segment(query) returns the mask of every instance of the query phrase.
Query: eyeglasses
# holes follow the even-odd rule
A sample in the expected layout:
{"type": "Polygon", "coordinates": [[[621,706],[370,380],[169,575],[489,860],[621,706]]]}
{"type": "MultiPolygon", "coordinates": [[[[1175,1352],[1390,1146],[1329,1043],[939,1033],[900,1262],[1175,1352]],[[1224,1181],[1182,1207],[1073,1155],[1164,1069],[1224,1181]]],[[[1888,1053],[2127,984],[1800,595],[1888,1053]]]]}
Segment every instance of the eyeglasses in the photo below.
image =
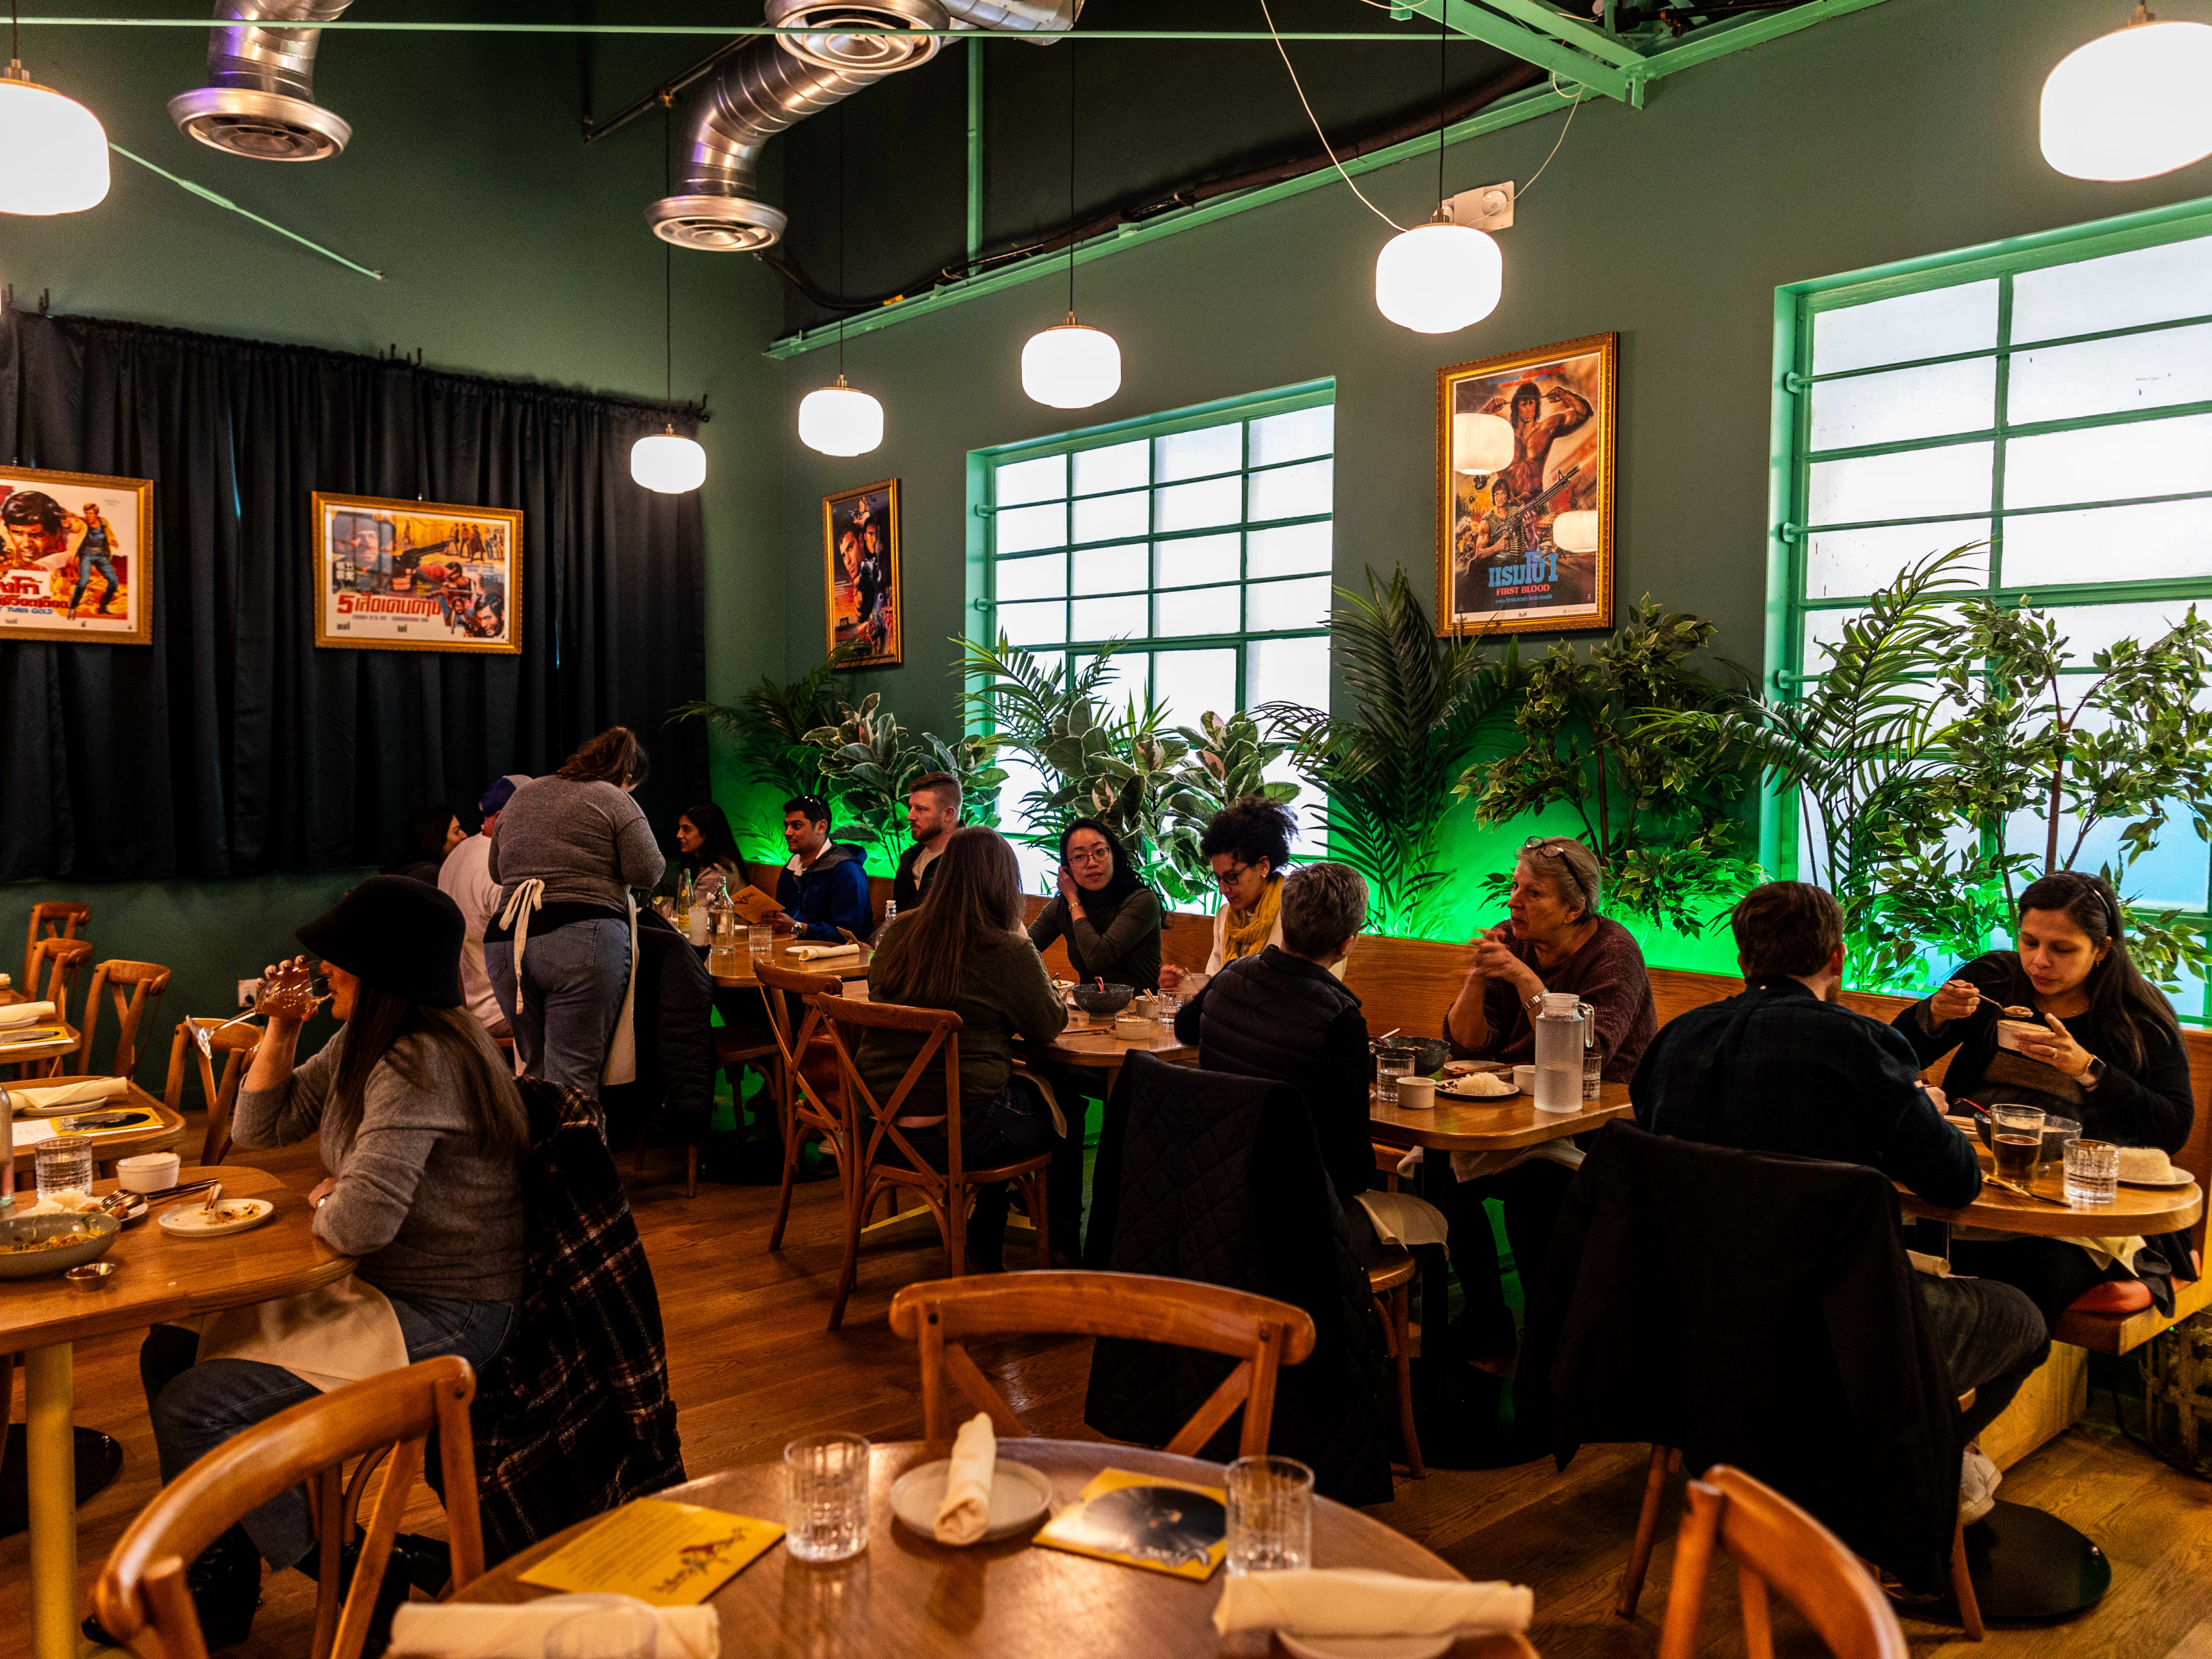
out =
{"type": "Polygon", "coordinates": [[[1067,856],[1067,861],[1073,864],[1092,864],[1110,862],[1111,854],[1110,849],[1101,848],[1091,849],[1081,849],[1071,851],[1067,856]]]}
{"type": "Polygon", "coordinates": [[[1237,865],[1227,872],[1215,873],[1213,879],[1218,888],[1225,892],[1236,886],[1254,866],[1249,865],[1237,865]]]}

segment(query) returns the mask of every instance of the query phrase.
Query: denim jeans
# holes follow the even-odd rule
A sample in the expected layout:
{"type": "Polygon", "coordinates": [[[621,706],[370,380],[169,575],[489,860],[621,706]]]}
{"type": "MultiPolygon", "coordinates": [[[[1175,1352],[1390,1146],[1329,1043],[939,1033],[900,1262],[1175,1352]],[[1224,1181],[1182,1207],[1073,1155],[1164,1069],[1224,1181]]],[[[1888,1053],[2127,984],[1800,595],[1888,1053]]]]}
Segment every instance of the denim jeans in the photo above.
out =
{"type": "Polygon", "coordinates": [[[523,954],[521,1000],[517,1006],[514,949],[512,940],[488,941],[485,947],[486,972],[515,1040],[525,1073],[574,1087],[596,1100],[611,1037],[620,1012],[630,969],[630,933],[628,923],[608,919],[577,921],[527,938],[523,954]]]}
{"type": "MultiPolygon", "coordinates": [[[[245,1430],[308,1399],[319,1391],[279,1365],[222,1358],[195,1364],[198,1336],[180,1326],[154,1326],[142,1346],[140,1361],[162,1481],[170,1482],[200,1457],[245,1430]]],[[[509,1336],[516,1304],[501,1301],[390,1297],[411,1363],[443,1355],[459,1355],[480,1370],[497,1356],[509,1336]]],[[[249,1513],[243,1527],[267,1563],[279,1569],[298,1565],[315,1545],[311,1514],[304,1487],[296,1487],[249,1513]]]]}
{"type": "Polygon", "coordinates": [[[2043,1316],[2028,1297],[2013,1286],[1985,1279],[1915,1274],[1927,1307],[1934,1344],[1947,1363],[1956,1392],[1976,1391],[1975,1403],[1961,1416],[1965,1439],[1972,1440],[2008,1404],[2027,1376],[2049,1357],[2050,1339],[2043,1316]]]}

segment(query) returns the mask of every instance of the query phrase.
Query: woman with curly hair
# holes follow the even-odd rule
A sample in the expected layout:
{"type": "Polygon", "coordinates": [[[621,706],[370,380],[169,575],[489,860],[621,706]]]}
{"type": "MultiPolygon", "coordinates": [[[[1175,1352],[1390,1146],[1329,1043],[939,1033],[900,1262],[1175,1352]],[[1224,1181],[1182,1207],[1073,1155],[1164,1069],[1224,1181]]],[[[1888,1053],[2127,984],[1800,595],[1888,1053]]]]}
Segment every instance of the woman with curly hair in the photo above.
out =
{"type": "Polygon", "coordinates": [[[1215,917],[1212,946],[1205,971],[1194,975],[1170,963],[1160,969],[1160,988],[1187,997],[1194,996],[1229,962],[1258,955],[1268,945],[1282,944],[1280,914],[1282,883],[1289,860],[1289,844],[1297,833],[1295,817],[1287,806],[1257,794],[1238,799],[1210,819],[1200,840],[1200,853],[1209,860],[1224,904],[1215,917]]]}

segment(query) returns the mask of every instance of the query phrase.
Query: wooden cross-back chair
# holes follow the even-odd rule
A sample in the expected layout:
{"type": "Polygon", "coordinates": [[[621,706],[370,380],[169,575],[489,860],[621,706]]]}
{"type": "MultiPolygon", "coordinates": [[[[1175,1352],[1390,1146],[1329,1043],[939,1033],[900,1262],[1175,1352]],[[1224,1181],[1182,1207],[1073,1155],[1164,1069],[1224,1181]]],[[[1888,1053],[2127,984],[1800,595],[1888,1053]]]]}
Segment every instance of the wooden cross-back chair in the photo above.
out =
{"type": "Polygon", "coordinates": [[[465,1359],[442,1356],[325,1393],[247,1429],[203,1456],[154,1497],[115,1545],[94,1589],[95,1613],[105,1630],[126,1643],[150,1629],[165,1659],[206,1659],[206,1646],[185,1577],[185,1565],[252,1510],[295,1486],[306,1484],[318,1519],[319,1595],[313,1659],[358,1659],[404,1510],[424,1463],[427,1438],[434,1429],[438,1437],[454,1585],[463,1585],[483,1572],[483,1557],[469,1410],[476,1376],[465,1359]],[[337,1595],[348,1494],[343,1479],[344,1463],[389,1450],[389,1466],[364,1535],[351,1587],[340,1603],[337,1595]]]}
{"type": "Polygon", "coordinates": [[[809,1003],[823,1015],[836,1057],[844,1091],[847,1144],[851,1168],[845,1184],[846,1250],[828,1328],[837,1330],[856,1278],[860,1234],[876,1199],[886,1191],[911,1190],[930,1211],[938,1224],[953,1277],[963,1273],[965,1221],[973,1188],[1000,1181],[1015,1182],[1035,1226],[1039,1267],[1050,1265],[1045,1170],[1051,1158],[1048,1150],[992,1170],[969,1170],[963,1167],[958,1052],[959,1015],[949,1010],[908,1006],[817,994],[809,1003]],[[922,1040],[900,1080],[886,1099],[878,1100],[859,1071],[848,1038],[867,1030],[911,1033],[922,1040]],[[945,1115],[941,1126],[946,1146],[945,1170],[933,1169],[908,1138],[909,1129],[925,1127],[898,1122],[915,1085],[940,1055],[945,1073],[945,1115]],[[885,1160],[893,1147],[907,1160],[903,1164],[885,1160]]]}
{"type": "Polygon", "coordinates": [[[179,1023],[173,1036],[164,1095],[169,1110],[181,1114],[183,1086],[188,1065],[198,1060],[208,1121],[199,1164],[220,1165],[232,1146],[231,1122],[238,1093],[264,1030],[250,1023],[227,1025],[224,1020],[187,1018],[179,1023]],[[202,1052],[193,1034],[204,1030],[213,1052],[223,1058],[219,1079],[211,1056],[202,1052]]]}
{"type": "Polygon", "coordinates": [[[109,1075],[131,1077],[140,1057],[138,1035],[143,1024],[149,1020],[170,981],[171,970],[159,964],[112,957],[95,965],[84,1006],[81,1038],[72,1070],[78,1074],[89,1073],[103,992],[112,1003],[118,1028],[116,1047],[109,1075]]]}
{"type": "Polygon", "coordinates": [[[893,1298],[889,1319],[895,1333],[919,1344],[926,1438],[938,1449],[949,1443],[957,1428],[945,1382],[991,1417],[1000,1437],[1027,1437],[1028,1431],[965,1349],[965,1340],[987,1335],[1046,1334],[1132,1339],[1226,1355],[1239,1362],[1165,1447],[1171,1454],[1194,1457],[1241,1407],[1240,1455],[1260,1455],[1267,1451],[1279,1369],[1306,1359],[1317,1340],[1312,1316],[1293,1304],[1214,1285],[1151,1275],[1075,1271],[1038,1271],[922,1282],[901,1289],[893,1298]]]}
{"type": "Polygon", "coordinates": [[[781,1059],[781,1090],[778,1103],[783,1153],[781,1196],[767,1244],[770,1252],[780,1249],[789,1212],[799,1159],[808,1138],[819,1138],[836,1164],[842,1188],[850,1185],[851,1168],[846,1148],[845,1109],[832,1046],[822,1039],[822,1016],[812,1002],[814,996],[842,997],[842,981],[834,975],[805,972],[757,960],[752,964],[769,1015],[771,1031],[781,1059]],[[794,1030],[790,1004],[796,998],[805,1011],[794,1030]],[[814,1076],[808,1075],[809,1060],[814,1061],[814,1076]],[[830,1064],[823,1067],[817,1056],[826,1057],[830,1064]]]}
{"type": "Polygon", "coordinates": [[[1768,1593],[1776,1589],[1810,1624],[1836,1659],[1908,1659],[1909,1646],[1898,1619],[1875,1582],[1842,1541],[1798,1506],[1751,1476],[1726,1465],[1716,1465],[1689,1484],[1685,1516],[1677,1537],[1669,1595],[1660,1639],[1659,1659],[1692,1659],[1698,1652],[1698,1631],[1715,1545],[1723,1545],[1737,1563],[1746,1644],[1750,1659],[1774,1659],[1768,1593]]]}
{"type": "Polygon", "coordinates": [[[31,908],[24,962],[23,985],[27,997],[33,977],[33,953],[42,941],[50,938],[74,941],[80,928],[88,927],[91,912],[89,905],[68,901],[45,901],[33,903],[31,908]]]}
{"type": "Polygon", "coordinates": [[[50,1000],[55,1005],[55,1018],[66,1024],[70,1019],[69,1001],[77,975],[94,950],[89,940],[56,937],[41,939],[33,945],[27,957],[27,973],[20,988],[26,1001],[50,1000]]]}

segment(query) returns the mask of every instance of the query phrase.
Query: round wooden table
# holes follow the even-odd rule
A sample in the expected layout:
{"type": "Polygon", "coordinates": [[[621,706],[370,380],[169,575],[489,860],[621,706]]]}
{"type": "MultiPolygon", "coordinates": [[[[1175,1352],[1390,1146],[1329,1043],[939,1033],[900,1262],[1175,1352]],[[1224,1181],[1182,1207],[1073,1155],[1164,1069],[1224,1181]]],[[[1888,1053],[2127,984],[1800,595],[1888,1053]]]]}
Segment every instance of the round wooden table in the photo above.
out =
{"type": "MultiPolygon", "coordinates": [[[[111,1170],[118,1160],[137,1154],[173,1150],[185,1139],[186,1127],[184,1118],[134,1083],[125,1095],[82,1107],[80,1111],[62,1116],[32,1118],[17,1115],[17,1128],[28,1122],[52,1122],[58,1134],[69,1117],[132,1109],[151,1113],[153,1122],[123,1128],[88,1133],[96,1161],[103,1170],[111,1170]]],[[[38,1143],[19,1144],[12,1150],[19,1191],[28,1190],[38,1143]]],[[[21,1086],[37,1087],[78,1080],[70,1077],[32,1080],[21,1086]]]]}
{"type": "MultiPolygon", "coordinates": [[[[1221,1574],[1202,1583],[1030,1544],[1027,1534],[965,1549],[941,1546],[892,1519],[889,1489],[900,1474],[928,1458],[921,1442],[894,1442],[872,1449],[871,1543],[860,1555],[839,1564],[797,1562],[780,1544],[741,1571],[710,1599],[720,1614],[726,1650],[752,1658],[953,1659],[954,1656],[1130,1656],[1132,1659],[1216,1659],[1225,1651],[1276,1651],[1266,1638],[1222,1638],[1211,1626],[1221,1574]]],[[[1051,1476],[1055,1507],[1073,1501],[1090,1478],[1109,1467],[1220,1486],[1226,1473],[1220,1466],[1126,1445],[1041,1439],[1000,1440],[999,1455],[1036,1468],[1051,1476]]],[[[1358,1510],[1317,1498],[1312,1522],[1313,1565],[1370,1568],[1420,1578],[1455,1579],[1462,1577],[1436,1555],[1358,1510]]],[[[690,1482],[655,1495],[779,1522],[784,1514],[781,1463],[764,1461],[690,1482]]],[[[513,1603],[554,1593],[520,1581],[528,1568],[596,1522],[583,1522],[518,1555],[456,1593],[456,1600],[513,1603]]],[[[1534,1650],[1519,1636],[1464,1638],[1449,1651],[1457,1659],[1535,1659],[1534,1650]]]]}
{"type": "MultiPolygon", "coordinates": [[[[1899,1188],[1900,1206],[1905,1215],[1957,1225],[1983,1228],[2027,1236],[2065,1238],[2150,1236],[2180,1231],[2193,1224],[2203,1214],[2203,1193],[2193,1182],[2180,1188],[2157,1190],[2119,1186],[2112,1204],[2092,1206],[2065,1201],[2062,1167],[2056,1163],[2042,1165],[2027,1188],[2058,1202],[2021,1196],[1986,1184],[1973,1202],[1955,1211],[1939,1208],[1899,1188]]],[[[1980,1155],[1986,1177],[1990,1163],[1985,1152],[1980,1155]]]]}
{"type": "MultiPolygon", "coordinates": [[[[787,970],[831,975],[846,981],[866,980],[873,953],[872,947],[863,943],[856,954],[810,960],[796,958],[791,953],[794,948],[805,948],[821,942],[796,939],[779,935],[773,944],[768,960],[774,965],[787,970]]],[[[759,986],[749,953],[740,952],[739,973],[711,976],[715,986],[726,989],[757,989],[759,986]]]]}

